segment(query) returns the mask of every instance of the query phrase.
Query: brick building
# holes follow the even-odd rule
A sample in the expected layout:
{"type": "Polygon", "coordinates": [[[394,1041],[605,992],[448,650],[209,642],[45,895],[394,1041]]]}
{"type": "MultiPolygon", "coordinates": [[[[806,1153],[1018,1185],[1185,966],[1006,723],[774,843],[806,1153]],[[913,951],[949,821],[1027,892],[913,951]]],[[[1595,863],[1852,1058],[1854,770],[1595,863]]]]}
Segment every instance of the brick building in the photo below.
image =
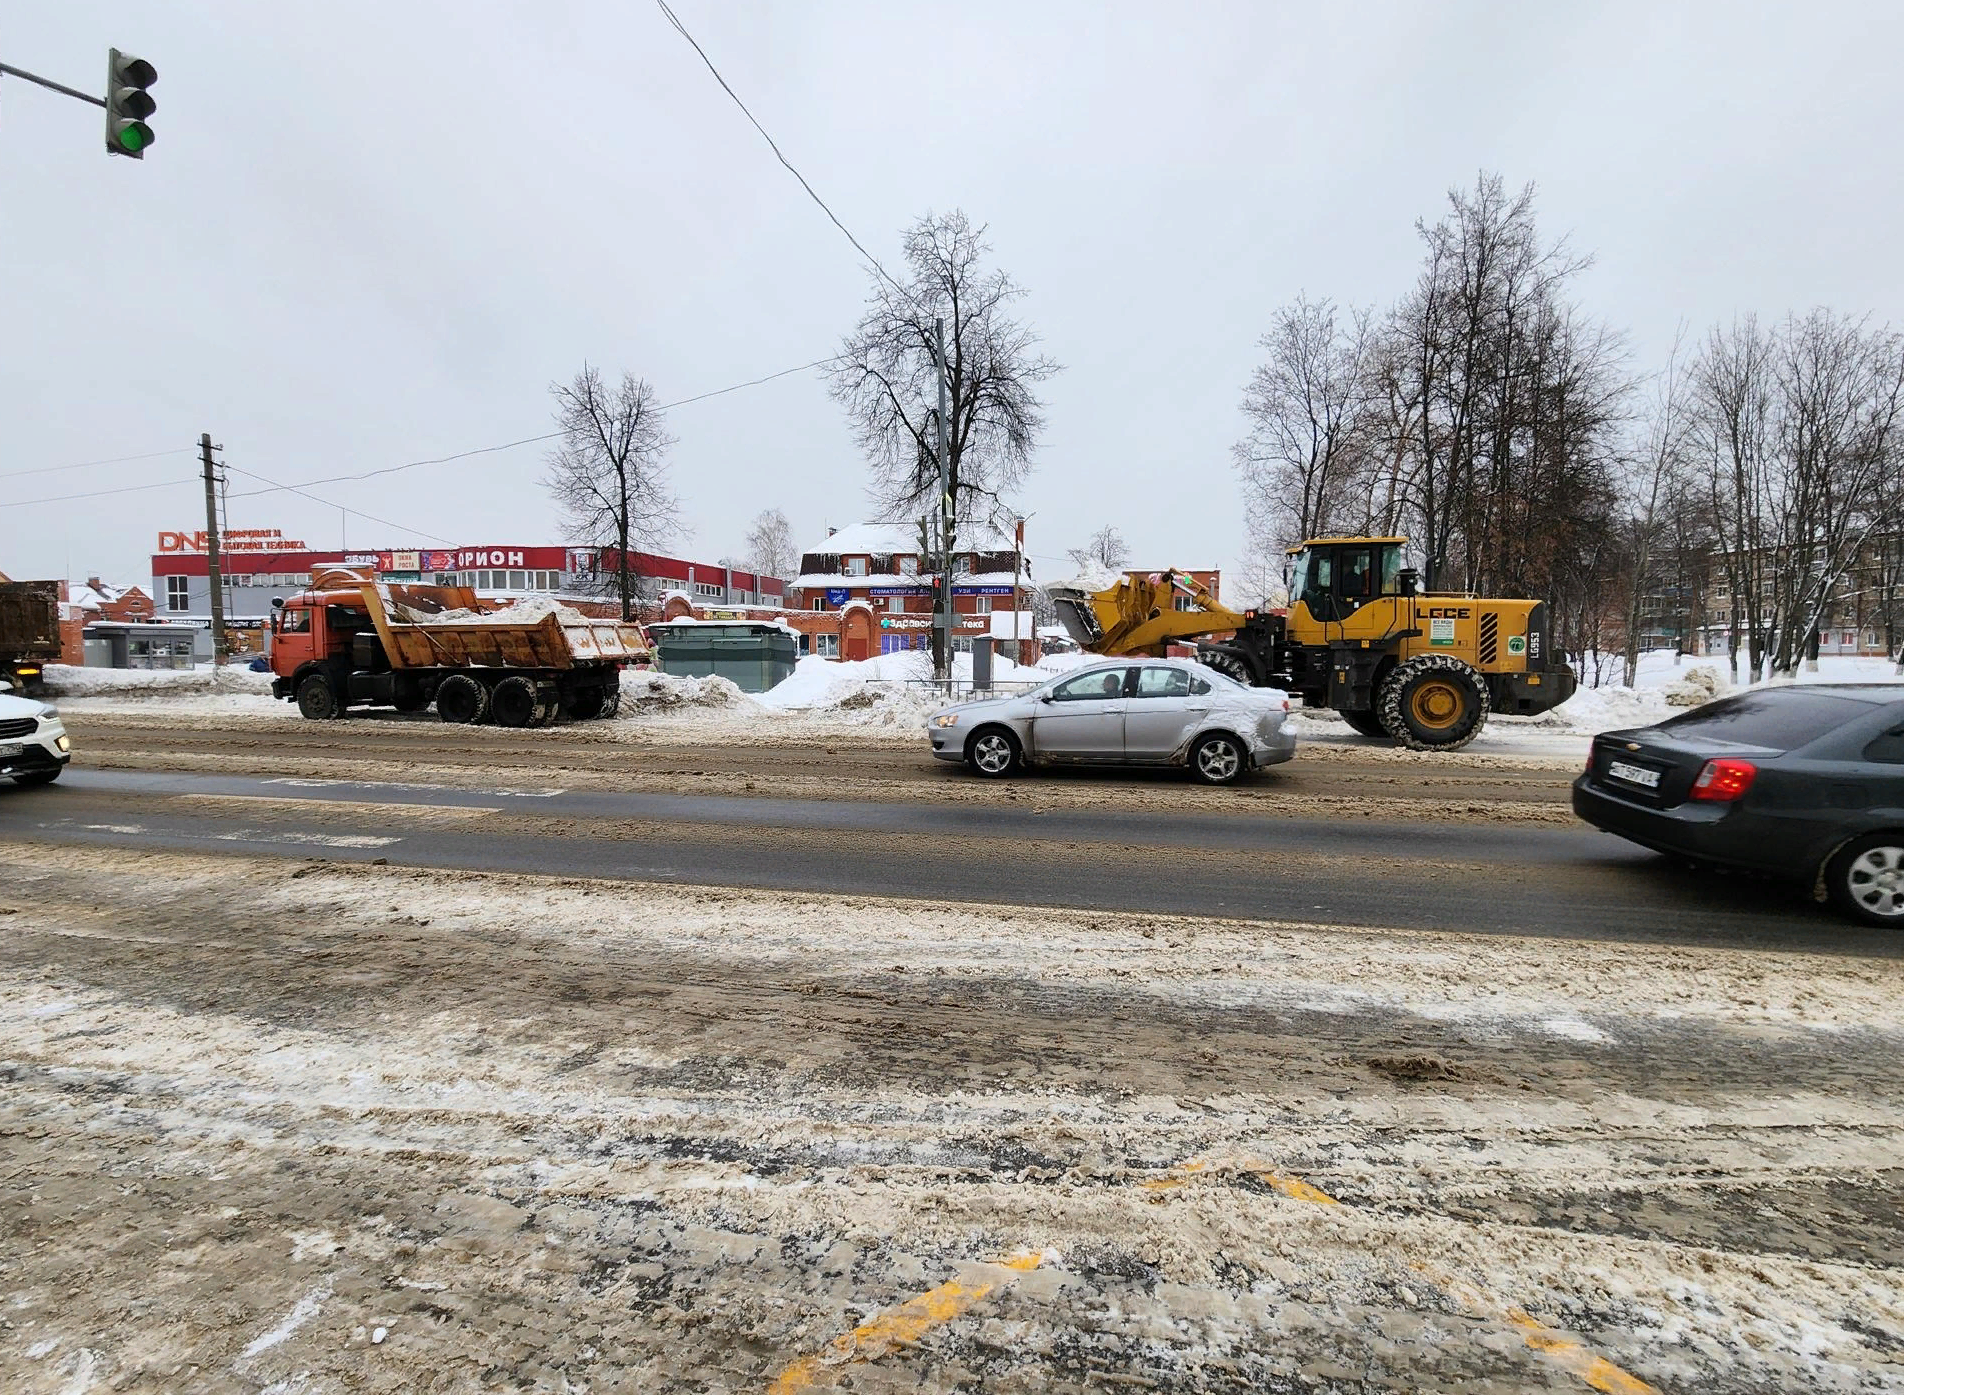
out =
{"type": "MultiPolygon", "coordinates": [[[[920,552],[915,531],[885,524],[863,524],[835,531],[801,554],[800,574],[788,584],[786,621],[802,632],[805,653],[853,661],[885,653],[930,648],[937,576],[920,552]]],[[[1017,550],[978,536],[961,536],[961,550],[955,553],[951,583],[956,613],[955,647],[967,649],[974,638],[992,637],[1002,653],[1023,663],[1033,663],[1038,654],[1031,604],[1036,589],[1016,573],[1017,550]]]]}
{"type": "Polygon", "coordinates": [[[100,577],[90,576],[84,582],[59,582],[62,663],[74,666],[84,665],[84,632],[89,625],[101,622],[144,624],[153,621],[155,609],[152,593],[140,586],[104,582],[100,577]]]}

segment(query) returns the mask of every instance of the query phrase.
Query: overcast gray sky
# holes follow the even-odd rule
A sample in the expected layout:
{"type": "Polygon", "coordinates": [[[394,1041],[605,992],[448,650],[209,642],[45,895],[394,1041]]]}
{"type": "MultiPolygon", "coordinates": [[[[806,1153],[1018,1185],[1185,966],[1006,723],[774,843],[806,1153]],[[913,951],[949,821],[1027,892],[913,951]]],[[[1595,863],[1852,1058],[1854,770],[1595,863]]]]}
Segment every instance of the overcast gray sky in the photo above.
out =
{"type": "MultiPolygon", "coordinates": [[[[908,220],[955,206],[989,225],[997,261],[1032,292],[1024,309],[1064,371],[1046,386],[1051,418],[1026,496],[1039,573],[1100,525],[1115,524],[1142,565],[1234,566],[1241,515],[1228,452],[1267,315],[1297,293],[1385,305],[1416,275],[1415,225],[1483,167],[1540,188],[1540,224],[1598,258],[1577,288],[1584,307],[1628,332],[1639,372],[1660,362],[1677,326],[1823,305],[1903,323],[1901,16],[1895,4],[1101,5],[747,4],[673,0],[677,12],[785,151],[868,248],[891,263],[908,220]]],[[[209,429],[238,468],[295,483],[535,436],[552,429],[549,384],[584,363],[645,374],[670,401],[833,354],[868,289],[858,256],[783,170],[651,0],[558,6],[487,1],[65,4],[0,11],[0,59],[94,92],[112,43],[157,65],[158,143],[141,164],[102,153],[100,112],[9,78],[0,85],[0,474],[182,447],[180,456],[0,479],[0,503],[177,479],[145,492],[0,509],[0,571],[145,580],[154,531],[203,526],[192,445],[209,429]]],[[[676,410],[674,474],[693,532],[671,550],[707,561],[735,551],[760,507],[783,507],[802,544],[864,515],[865,466],[813,371],[676,410]]],[[[536,544],[561,539],[540,480],[543,446],[311,491],[395,526],[347,517],[349,545],[536,544]]],[[[339,546],[343,514],[235,475],[231,522],[339,546]]]]}

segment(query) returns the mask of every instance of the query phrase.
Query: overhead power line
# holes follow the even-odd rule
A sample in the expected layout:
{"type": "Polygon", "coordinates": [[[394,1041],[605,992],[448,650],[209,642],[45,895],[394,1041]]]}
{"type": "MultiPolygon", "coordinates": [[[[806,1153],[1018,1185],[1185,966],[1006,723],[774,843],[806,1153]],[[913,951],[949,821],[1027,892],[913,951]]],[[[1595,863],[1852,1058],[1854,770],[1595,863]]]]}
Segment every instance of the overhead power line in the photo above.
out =
{"type": "Polygon", "coordinates": [[[690,44],[719,84],[767,143],[779,162],[794,176],[811,199],[876,271],[901,294],[906,294],[877,258],[862,245],[798,170],[783,153],[777,143],[724,78],[700,45],[683,25],[667,0],[655,1],[673,26],[690,44]]]}
{"type": "Polygon", "coordinates": [[[147,483],[60,496],[52,496],[34,499],[0,501],[0,508],[24,507],[32,505],[103,497],[155,489],[188,483],[199,483],[200,476],[191,476],[155,481],[147,483]]]}
{"type": "MultiPolygon", "coordinates": [[[[458,546],[452,540],[417,529],[408,527],[374,515],[309,494],[299,487],[281,484],[235,464],[228,464],[227,469],[269,485],[276,489],[290,492],[323,506],[341,510],[397,531],[443,543],[450,548],[458,546]]],[[[254,491],[260,493],[270,491],[254,491]]]]}
{"type": "Polygon", "coordinates": [[[46,466],[0,473],[0,479],[14,478],[29,475],[163,458],[179,454],[182,448],[173,448],[168,450],[62,465],[46,466]]]}

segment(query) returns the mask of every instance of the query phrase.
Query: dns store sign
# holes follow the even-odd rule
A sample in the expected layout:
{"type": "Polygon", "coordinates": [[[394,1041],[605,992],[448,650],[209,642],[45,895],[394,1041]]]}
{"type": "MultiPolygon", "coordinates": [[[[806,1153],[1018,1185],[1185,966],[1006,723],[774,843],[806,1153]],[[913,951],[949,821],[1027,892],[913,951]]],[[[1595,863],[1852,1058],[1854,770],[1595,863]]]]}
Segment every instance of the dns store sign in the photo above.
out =
{"type": "MultiPolygon", "coordinates": [[[[305,541],[284,538],[279,529],[228,529],[222,534],[221,549],[228,552],[300,552],[308,550],[305,541]]],[[[156,551],[161,554],[188,552],[203,553],[208,549],[209,536],[204,530],[193,532],[158,531],[156,551]]]]}

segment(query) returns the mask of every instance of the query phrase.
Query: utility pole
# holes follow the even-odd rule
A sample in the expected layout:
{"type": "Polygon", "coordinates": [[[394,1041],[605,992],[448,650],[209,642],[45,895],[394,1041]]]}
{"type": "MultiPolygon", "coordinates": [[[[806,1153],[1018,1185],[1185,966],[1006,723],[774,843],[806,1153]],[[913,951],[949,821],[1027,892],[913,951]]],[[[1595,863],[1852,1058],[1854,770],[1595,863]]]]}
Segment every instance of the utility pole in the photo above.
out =
{"type": "Polygon", "coordinates": [[[1014,522],[1015,561],[1013,587],[1012,625],[1013,631],[1013,662],[1018,667],[1022,662],[1020,643],[1021,616],[1024,612],[1022,601],[1022,561],[1023,557],[1025,517],[1017,517],[1014,522]]]}
{"type": "Polygon", "coordinates": [[[213,643],[215,682],[219,682],[219,673],[224,661],[226,639],[225,628],[225,600],[222,587],[221,558],[221,537],[218,524],[216,478],[214,454],[215,446],[209,433],[202,433],[200,440],[205,498],[210,611],[213,643]]]}

